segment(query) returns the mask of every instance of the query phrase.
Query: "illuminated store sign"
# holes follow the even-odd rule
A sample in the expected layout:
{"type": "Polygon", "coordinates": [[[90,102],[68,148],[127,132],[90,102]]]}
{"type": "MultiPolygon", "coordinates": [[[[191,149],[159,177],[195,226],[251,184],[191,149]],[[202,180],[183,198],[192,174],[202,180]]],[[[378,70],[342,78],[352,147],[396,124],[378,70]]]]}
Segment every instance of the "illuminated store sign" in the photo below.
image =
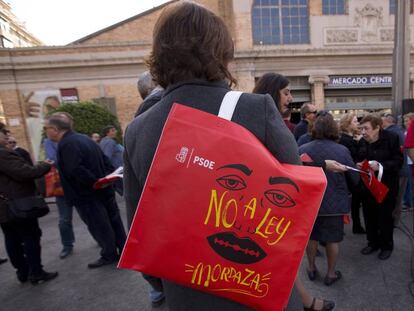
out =
{"type": "Polygon", "coordinates": [[[392,75],[356,75],[354,76],[331,76],[329,81],[328,86],[333,88],[338,87],[342,88],[351,87],[392,87],[392,75]]]}

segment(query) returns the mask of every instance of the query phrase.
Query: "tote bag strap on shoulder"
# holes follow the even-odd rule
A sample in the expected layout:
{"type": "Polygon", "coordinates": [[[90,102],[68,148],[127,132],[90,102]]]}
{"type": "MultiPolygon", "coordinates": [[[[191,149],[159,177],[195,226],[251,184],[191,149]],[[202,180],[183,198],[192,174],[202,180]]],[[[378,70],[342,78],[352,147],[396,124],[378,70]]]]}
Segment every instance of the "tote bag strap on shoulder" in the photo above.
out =
{"type": "Polygon", "coordinates": [[[232,117],[238,101],[243,92],[237,91],[230,91],[225,94],[225,95],[222,101],[218,115],[218,117],[231,121],[232,117]]]}

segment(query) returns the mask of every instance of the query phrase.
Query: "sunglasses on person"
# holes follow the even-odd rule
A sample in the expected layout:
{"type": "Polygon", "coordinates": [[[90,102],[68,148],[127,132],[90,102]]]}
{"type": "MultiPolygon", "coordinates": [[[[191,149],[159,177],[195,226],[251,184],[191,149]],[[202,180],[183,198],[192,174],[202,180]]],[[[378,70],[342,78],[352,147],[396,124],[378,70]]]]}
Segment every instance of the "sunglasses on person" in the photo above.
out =
{"type": "Polygon", "coordinates": [[[329,114],[329,112],[325,110],[320,110],[322,111],[318,111],[316,115],[317,117],[321,116],[325,116],[329,114]]]}
{"type": "Polygon", "coordinates": [[[16,141],[10,141],[9,139],[8,143],[11,144],[16,144],[16,141]]]}
{"type": "Polygon", "coordinates": [[[43,126],[44,131],[48,130],[50,128],[57,128],[53,126],[43,126]]]}

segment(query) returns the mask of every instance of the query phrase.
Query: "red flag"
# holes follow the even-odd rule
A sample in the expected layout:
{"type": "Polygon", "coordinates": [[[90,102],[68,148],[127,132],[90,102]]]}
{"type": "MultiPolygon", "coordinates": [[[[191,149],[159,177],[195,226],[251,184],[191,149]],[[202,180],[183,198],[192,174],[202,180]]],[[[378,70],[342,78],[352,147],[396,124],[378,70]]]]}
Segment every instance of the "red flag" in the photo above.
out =
{"type": "Polygon", "coordinates": [[[118,180],[123,178],[123,167],[119,167],[113,172],[101,178],[97,181],[95,183],[93,186],[93,187],[95,190],[104,188],[112,184],[118,180]]]}
{"type": "Polygon", "coordinates": [[[304,153],[300,155],[300,158],[302,162],[313,162],[313,159],[306,153],[304,153]]]}

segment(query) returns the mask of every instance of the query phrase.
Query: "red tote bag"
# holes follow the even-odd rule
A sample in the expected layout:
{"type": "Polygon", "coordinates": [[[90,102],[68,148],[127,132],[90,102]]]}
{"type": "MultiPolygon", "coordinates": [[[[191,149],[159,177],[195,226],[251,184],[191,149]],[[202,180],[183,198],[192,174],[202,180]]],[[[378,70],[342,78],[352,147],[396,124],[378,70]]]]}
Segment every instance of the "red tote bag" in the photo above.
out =
{"type": "Polygon", "coordinates": [[[55,166],[52,166],[50,171],[45,175],[45,184],[46,192],[45,197],[52,197],[63,196],[64,194],[63,188],[61,184],[59,173],[55,166]]]}
{"type": "Polygon", "coordinates": [[[174,104],[164,127],[120,262],[118,267],[131,269],[169,280],[189,287],[233,300],[259,310],[282,310],[286,305],[326,187],[326,178],[321,168],[280,164],[252,133],[237,124],[208,113],[178,104],[174,104]]]}
{"type": "MultiPolygon", "coordinates": [[[[371,168],[368,161],[364,160],[362,163],[361,171],[362,170],[369,173],[369,174],[360,173],[360,175],[362,179],[364,184],[373,196],[378,203],[382,203],[386,196],[389,190],[387,186],[380,181],[375,175],[375,173],[371,168]]],[[[382,172],[378,174],[381,175],[382,177],[382,172]]]]}

